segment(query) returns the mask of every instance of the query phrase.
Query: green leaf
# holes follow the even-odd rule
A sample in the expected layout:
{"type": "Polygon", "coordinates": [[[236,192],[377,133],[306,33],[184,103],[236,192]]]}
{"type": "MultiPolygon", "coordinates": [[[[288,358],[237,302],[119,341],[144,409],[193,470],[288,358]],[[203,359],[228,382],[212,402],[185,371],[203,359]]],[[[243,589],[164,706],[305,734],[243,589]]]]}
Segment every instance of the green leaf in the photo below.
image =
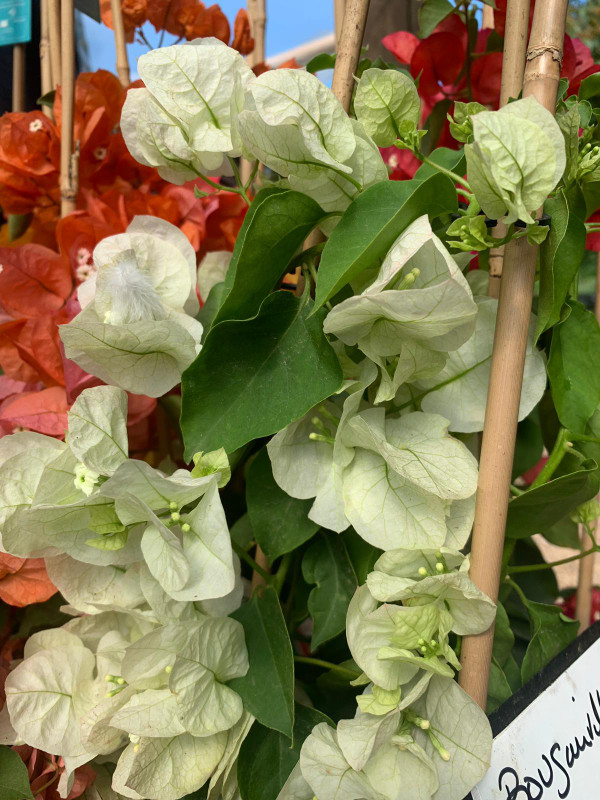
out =
{"type": "Polygon", "coordinates": [[[313,499],[301,500],[292,497],[282,490],[274,480],[269,457],[266,448],[263,448],[249,466],[246,475],[246,499],[249,520],[257,542],[270,560],[295,549],[314,535],[320,526],[307,518],[313,499]]]}
{"type": "Polygon", "coordinates": [[[298,761],[302,744],[317,724],[324,722],[332,724],[328,717],[316,710],[296,703],[292,747],[284,736],[273,730],[271,730],[256,722],[241,746],[237,767],[238,785],[242,800],[275,800],[292,770],[298,761]]]}
{"type": "Polygon", "coordinates": [[[555,545],[561,547],[566,547],[574,549],[581,549],[581,541],[579,535],[577,523],[573,521],[570,517],[565,517],[543,533],[545,539],[555,545]]]}
{"type": "Polygon", "coordinates": [[[230,453],[253,439],[271,434],[280,430],[339,389],[343,376],[337,357],[323,333],[323,312],[309,318],[313,303],[306,298],[295,298],[290,292],[280,291],[267,297],[256,317],[245,321],[226,321],[212,329],[200,354],[182,377],[182,413],[181,422],[188,462],[198,450],[210,451],[222,447],[230,453]]]}
{"type": "Polygon", "coordinates": [[[493,645],[493,656],[497,661],[500,666],[503,666],[511,654],[515,639],[510,626],[510,621],[506,611],[502,603],[497,602],[496,615],[493,645]]]}
{"type": "Polygon", "coordinates": [[[245,219],[236,243],[225,281],[224,299],[213,321],[213,327],[224,320],[237,319],[247,319],[257,314],[264,298],[274,289],[294,254],[311,231],[325,214],[316,202],[303,193],[276,189],[264,189],[259,193],[245,219]]]}
{"type": "Polygon", "coordinates": [[[436,174],[425,180],[395,181],[381,182],[362,192],[349,206],[327,242],[323,251],[318,274],[315,303],[315,312],[344,286],[367,268],[372,268],[384,259],[388,251],[401,232],[419,217],[426,213],[432,217],[457,210],[456,192],[449,178],[441,174],[436,174]],[[369,219],[369,225],[364,224],[365,219],[369,219]]]}
{"type": "Polygon", "coordinates": [[[578,94],[579,100],[591,100],[594,98],[600,99],[600,73],[595,73],[582,80],[578,94]]]}
{"type": "Polygon", "coordinates": [[[213,286],[204,304],[195,318],[202,324],[203,328],[202,343],[208,334],[225,295],[225,283],[222,281],[213,286]]]}
{"type": "Polygon", "coordinates": [[[420,100],[413,79],[398,71],[372,68],[363,72],[357,87],[354,102],[356,116],[366,132],[379,147],[391,146],[401,135],[400,128],[402,124],[412,123],[412,128],[416,130],[420,113],[420,100]]]}
{"type": "Polygon", "coordinates": [[[439,23],[455,11],[454,5],[447,0],[425,0],[419,10],[418,16],[419,24],[419,34],[421,38],[427,37],[432,33],[439,23]]]}
{"type": "Polygon", "coordinates": [[[600,403],[600,327],[593,313],[580,303],[570,299],[566,306],[570,312],[562,322],[554,328],[547,370],[557,414],[563,426],[576,433],[584,433],[586,424],[600,403]]]}
{"type": "Polygon", "coordinates": [[[13,242],[25,233],[28,228],[32,218],[32,214],[8,214],[8,227],[9,241],[13,242]]]}
{"type": "Polygon", "coordinates": [[[523,684],[539,671],[553,658],[577,637],[580,622],[567,618],[557,606],[543,604],[528,600],[525,605],[529,615],[532,637],[524,657],[521,670],[523,684]]]}
{"type": "Polygon", "coordinates": [[[543,533],[554,525],[558,521],[569,514],[582,503],[590,499],[596,495],[600,487],[599,471],[595,462],[590,460],[584,463],[583,468],[575,472],[558,477],[511,500],[508,507],[507,528],[507,537],[521,539],[536,533],[543,533]]]}
{"type": "MultiPolygon", "coordinates": [[[[463,175],[466,170],[466,160],[464,154],[464,149],[454,150],[445,147],[441,147],[435,149],[428,157],[430,161],[458,174],[463,175]]],[[[415,174],[415,179],[424,180],[435,174],[440,174],[435,168],[429,164],[423,163],[418,169],[415,174]]]]}
{"type": "Polygon", "coordinates": [[[512,689],[502,668],[494,657],[492,657],[490,671],[486,709],[486,713],[489,715],[513,695],[512,689]]]}
{"type": "Polygon", "coordinates": [[[344,631],[348,606],[357,587],[357,580],[342,537],[334,533],[323,533],[318,539],[306,552],[302,561],[302,571],[304,579],[311,584],[317,584],[308,597],[308,609],[313,619],[314,625],[311,643],[312,650],[344,631]]]}
{"type": "Polygon", "coordinates": [[[306,70],[313,74],[322,70],[332,69],[335,67],[336,55],[328,53],[321,53],[311,59],[306,65],[306,70]]]}
{"type": "Polygon", "coordinates": [[[254,532],[251,525],[248,514],[246,513],[236,521],[230,530],[230,534],[233,541],[245,550],[254,538],[254,532]]]}
{"type": "Polygon", "coordinates": [[[250,666],[247,675],[231,680],[228,685],[242,697],[244,707],[264,726],[279,731],[291,740],[294,726],[294,671],[293,652],[286,625],[277,595],[273,588],[267,586],[262,593],[256,592],[250,601],[231,614],[244,628],[250,666]]]}
{"type": "Polygon", "coordinates": [[[561,189],[556,196],[547,200],[544,209],[552,217],[552,224],[547,237],[540,250],[540,293],[538,307],[538,319],[536,333],[536,342],[542,332],[559,322],[561,310],[573,280],[576,275],[585,251],[586,234],[583,220],[585,216],[585,205],[581,196],[575,198],[561,189]]]}
{"type": "Polygon", "coordinates": [[[515,452],[513,462],[512,478],[514,479],[522,475],[537,464],[542,456],[544,445],[540,426],[537,421],[537,416],[534,420],[533,414],[521,421],[518,425],[515,452]]]}
{"type": "Polygon", "coordinates": [[[0,747],[0,795],[3,800],[33,800],[33,795],[30,786],[27,768],[24,763],[15,751],[8,747],[0,747]]]}

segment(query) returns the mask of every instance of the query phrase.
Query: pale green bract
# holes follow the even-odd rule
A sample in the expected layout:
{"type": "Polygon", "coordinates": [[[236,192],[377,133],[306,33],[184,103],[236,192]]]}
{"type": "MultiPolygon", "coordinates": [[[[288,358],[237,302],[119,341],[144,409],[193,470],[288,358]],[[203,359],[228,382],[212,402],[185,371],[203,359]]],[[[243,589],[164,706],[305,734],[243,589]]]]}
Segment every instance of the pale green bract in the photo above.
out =
{"type": "Polygon", "coordinates": [[[566,163],[565,146],[561,130],[553,115],[531,96],[505,106],[497,111],[481,111],[471,117],[473,128],[473,143],[465,146],[469,183],[481,207],[491,219],[503,218],[507,225],[519,219],[529,223],[534,223],[533,214],[543,203],[563,175],[566,163]]]}
{"type": "Polygon", "coordinates": [[[60,326],[60,332],[67,356],[87,371],[110,383],[123,389],[156,397],[165,393],[180,381],[181,374],[199,352],[203,326],[191,316],[197,312],[195,254],[188,240],[178,228],[160,219],[155,226],[153,217],[135,217],[126,233],[106,238],[94,249],[94,262],[98,271],[80,287],[78,292],[82,310],[69,324],[60,326]]]}
{"type": "Polygon", "coordinates": [[[382,70],[372,67],[363,72],[357,86],[354,102],[354,107],[357,118],[367,133],[380,148],[392,145],[399,137],[398,123],[407,120],[417,126],[420,113],[420,99],[414,83],[408,76],[395,70],[382,70]]]}
{"type": "MultiPolygon", "coordinates": [[[[109,385],[83,391],[70,408],[65,443],[28,432],[0,438],[0,521],[3,548],[17,556],[43,558],[72,618],[65,626],[32,635],[6,682],[7,706],[0,714],[0,742],[22,742],[65,758],[59,793],[68,796],[77,766],[90,762],[98,777],[84,800],[177,800],[200,791],[210,800],[239,800],[238,755],[255,720],[245,704],[262,658],[277,660],[278,653],[247,653],[253,630],[230,616],[251,593],[234,552],[220,493],[239,463],[222,449],[195,453],[191,469],[128,458],[127,391],[158,397],[174,388],[201,348],[197,290],[204,301],[226,275],[231,253],[208,253],[197,271],[195,252],[180,229],[154,217],[136,217],[125,233],[103,239],[93,252],[97,273],[77,289],[82,311],[60,330],[67,357],[109,385]]],[[[351,283],[356,294],[332,306],[324,327],[344,372],[342,388],[275,434],[267,444],[275,484],[294,499],[311,500],[308,518],[327,531],[342,533],[350,527],[367,543],[384,551],[348,605],[346,631],[351,657],[360,670],[356,715],[333,728],[319,723],[303,742],[299,760],[279,792],[279,800],[460,800],[485,773],[492,737],[485,715],[456,685],[456,636],[478,634],[494,623],[495,605],[470,581],[464,548],[474,519],[477,463],[465,445],[447,432],[480,430],[495,313],[493,300],[474,302],[464,256],[451,256],[425,215],[416,219],[351,283]]],[[[353,121],[327,86],[303,70],[269,70],[256,79],[241,55],[213,38],[151,51],[138,60],[145,88],[128,91],[120,126],[132,156],[174,183],[229,169],[237,156],[256,159],[282,176],[284,184],[315,199],[330,216],[320,226],[328,233],[361,191],[389,177],[378,148],[394,143],[400,128],[419,124],[420,104],[413,81],[395,70],[367,69],[359,80],[353,121]]],[[[500,112],[474,114],[469,176],[479,199],[479,175],[498,188],[480,197],[482,207],[517,213],[533,210],[562,175],[560,146],[546,112],[531,101],[518,101],[500,112]],[[525,134],[502,159],[492,151],[497,114],[519,116],[525,134]],[[514,172],[531,145],[531,129],[544,162],[515,182],[514,172]]],[[[545,387],[544,362],[529,342],[521,414],[530,412],[545,387]]],[[[270,589],[252,599],[256,610],[275,593],[270,589]]],[[[351,531],[337,542],[343,549],[355,534],[351,531]]],[[[347,581],[355,579],[349,551],[347,581]]],[[[245,253],[233,255],[239,270],[245,253]]],[[[269,694],[269,685],[251,689],[269,694]]]]}

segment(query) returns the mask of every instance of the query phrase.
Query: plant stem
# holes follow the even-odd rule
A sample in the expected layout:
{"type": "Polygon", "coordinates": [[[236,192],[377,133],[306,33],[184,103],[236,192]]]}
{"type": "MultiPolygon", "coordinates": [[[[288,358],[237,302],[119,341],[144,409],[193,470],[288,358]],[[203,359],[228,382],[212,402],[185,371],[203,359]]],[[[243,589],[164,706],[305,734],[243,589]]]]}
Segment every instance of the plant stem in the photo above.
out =
{"type": "Polygon", "coordinates": [[[505,579],[505,583],[509,585],[513,589],[516,591],[524,606],[526,606],[528,602],[527,598],[520,586],[516,582],[512,580],[507,576],[505,579]]]}
{"type": "Polygon", "coordinates": [[[459,183],[466,188],[470,195],[472,195],[471,187],[467,180],[463,178],[456,173],[441,166],[422,154],[420,153],[414,153],[422,162],[428,165],[452,179],[454,183],[459,183]]]}
{"type": "Polygon", "coordinates": [[[257,158],[254,163],[253,167],[247,182],[243,185],[244,192],[248,193],[247,192],[251,185],[257,173],[259,166],[259,162],[257,158]]]}
{"type": "Polygon", "coordinates": [[[511,483],[510,489],[510,493],[515,496],[519,496],[525,494],[526,492],[512,484],[511,483]]]}
{"type": "Polygon", "coordinates": [[[248,205],[250,205],[250,201],[247,196],[245,186],[242,180],[239,170],[238,166],[234,158],[228,156],[228,160],[232,168],[236,182],[238,186],[239,193],[245,200],[248,205]]]}
{"type": "Polygon", "coordinates": [[[275,574],[274,574],[272,582],[274,587],[278,594],[280,594],[286,576],[290,566],[293,554],[290,552],[284,555],[280,564],[275,574]]]}
{"type": "Polygon", "coordinates": [[[320,659],[310,657],[298,656],[294,656],[294,660],[298,663],[303,663],[314,666],[337,672],[341,675],[345,676],[352,680],[359,677],[361,673],[333,663],[320,659]]]}
{"type": "Polygon", "coordinates": [[[572,442],[568,441],[569,433],[565,428],[560,428],[552,451],[545,465],[537,477],[530,486],[530,490],[538,487],[549,481],[566,454],[572,448],[572,442]]]}
{"type": "MultiPolygon", "coordinates": [[[[594,546],[589,549],[572,556],[553,562],[548,562],[537,564],[518,566],[510,566],[507,568],[509,574],[523,573],[530,572],[539,571],[552,568],[575,561],[579,560],[600,550],[599,546],[594,546]]],[[[511,583],[510,579],[506,578],[507,583],[511,583]]]]}
{"type": "Polygon", "coordinates": [[[265,570],[238,544],[233,540],[231,540],[232,549],[236,552],[240,559],[244,560],[252,569],[254,571],[263,577],[268,584],[273,584],[274,576],[269,573],[265,570]]]}

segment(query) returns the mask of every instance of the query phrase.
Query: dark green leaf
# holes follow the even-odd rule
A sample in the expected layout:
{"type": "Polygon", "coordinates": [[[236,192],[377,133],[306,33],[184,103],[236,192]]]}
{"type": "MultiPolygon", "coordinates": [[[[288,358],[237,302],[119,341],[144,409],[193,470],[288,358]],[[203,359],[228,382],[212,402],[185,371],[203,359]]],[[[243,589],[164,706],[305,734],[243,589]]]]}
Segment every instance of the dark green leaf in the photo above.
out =
{"type": "Polygon", "coordinates": [[[325,245],[320,263],[316,290],[315,309],[319,308],[345,285],[358,276],[363,270],[374,267],[381,263],[397,237],[416,219],[426,213],[432,217],[458,209],[456,192],[450,179],[441,174],[436,174],[425,180],[388,181],[375,184],[357,196],[347,209],[325,245]]]}
{"type": "Polygon", "coordinates": [[[539,671],[553,658],[578,636],[579,621],[567,618],[556,605],[547,605],[527,600],[526,607],[529,615],[531,628],[531,639],[524,658],[521,669],[521,675],[523,684],[539,671]]]}
{"type": "Polygon", "coordinates": [[[600,403],[600,327],[593,313],[573,299],[566,304],[570,312],[567,317],[554,328],[547,370],[556,411],[563,426],[574,433],[584,433],[586,425],[600,403]]]}
{"type": "Polygon", "coordinates": [[[53,107],[54,105],[56,94],[56,90],[51,90],[38,98],[36,102],[39,105],[53,107]]]}
{"type": "Polygon", "coordinates": [[[582,80],[578,94],[580,100],[591,100],[595,98],[600,100],[600,73],[595,73],[582,80]]]}
{"type": "Polygon", "coordinates": [[[260,191],[246,217],[237,239],[225,282],[224,299],[213,321],[213,326],[225,320],[237,320],[248,319],[256,315],[264,298],[275,288],[285,271],[290,260],[311,231],[325,214],[317,203],[305,194],[289,190],[269,189],[260,191]]]}
{"type": "Polygon", "coordinates": [[[336,58],[335,54],[327,53],[322,53],[313,57],[306,65],[306,71],[313,74],[322,70],[333,69],[335,66],[335,62],[336,58]]]}
{"type": "Polygon", "coordinates": [[[312,537],[320,526],[308,519],[308,513],[313,503],[313,499],[301,500],[291,497],[278,486],[273,477],[270,460],[266,448],[263,448],[249,465],[246,475],[246,499],[249,517],[256,540],[267,557],[271,560],[293,550],[312,537]]]}
{"type": "Polygon", "coordinates": [[[447,116],[454,104],[451,100],[444,99],[437,102],[425,122],[425,126],[427,133],[421,142],[421,150],[426,154],[430,154],[434,151],[444,129],[447,121],[447,116]]]}
{"type": "Polygon", "coordinates": [[[565,547],[576,549],[580,549],[580,541],[577,523],[568,517],[565,517],[543,533],[545,539],[556,546],[565,547]]]}
{"type": "Polygon", "coordinates": [[[537,421],[530,415],[518,424],[512,475],[513,480],[522,475],[537,464],[542,456],[544,446],[541,429],[537,421]]]}
{"type": "Polygon", "coordinates": [[[514,643],[514,638],[507,613],[502,603],[498,602],[497,607],[494,633],[493,650],[493,656],[502,667],[511,654],[514,643]]]}
{"type": "Polygon", "coordinates": [[[305,298],[296,298],[290,292],[279,291],[266,298],[257,316],[247,321],[225,321],[212,329],[200,354],[182,376],[182,411],[181,424],[188,462],[198,450],[209,451],[223,447],[230,453],[253,439],[269,435],[280,430],[339,389],[342,381],[342,373],[337,357],[323,333],[324,311],[308,318],[313,302],[305,298]]]}
{"type": "Polygon", "coordinates": [[[33,800],[33,795],[30,786],[27,768],[17,753],[10,748],[4,746],[0,748],[0,797],[4,800],[33,800]]]}
{"type": "Polygon", "coordinates": [[[586,238],[585,225],[583,221],[585,217],[585,205],[580,194],[578,203],[561,189],[556,196],[546,201],[545,212],[551,215],[552,222],[548,235],[540,250],[540,291],[537,315],[536,341],[542,332],[550,328],[560,320],[561,310],[584,253],[586,238]]]}
{"type": "Polygon", "coordinates": [[[244,628],[250,666],[246,676],[229,681],[229,686],[241,696],[245,707],[264,726],[279,731],[291,739],[294,725],[294,670],[293,651],[277,594],[270,586],[261,592],[257,591],[250,601],[231,614],[244,628]]]}
{"type": "Polygon", "coordinates": [[[427,37],[432,33],[439,23],[455,11],[455,7],[447,0],[425,0],[421,6],[418,13],[419,27],[419,34],[421,38],[427,37]]]}
{"type": "Polygon", "coordinates": [[[314,623],[311,645],[312,650],[344,631],[348,606],[357,587],[356,577],[342,538],[336,533],[322,533],[305,553],[302,563],[303,578],[310,584],[316,584],[309,595],[308,608],[314,623]]]}
{"type": "Polygon", "coordinates": [[[600,181],[590,181],[583,184],[581,188],[583,193],[586,205],[586,218],[595,212],[600,206],[600,181]]]}
{"type": "Polygon", "coordinates": [[[351,562],[359,585],[365,584],[368,575],[373,569],[375,563],[383,551],[368,543],[363,539],[350,527],[343,535],[344,543],[351,562]]]}
{"type": "Polygon", "coordinates": [[[599,471],[595,462],[589,461],[583,464],[580,470],[554,479],[511,500],[508,507],[507,530],[507,537],[520,539],[536,533],[543,533],[569,514],[582,503],[594,497],[600,487],[599,471]]]}
{"type": "MultiPolygon", "coordinates": [[[[428,157],[432,162],[460,175],[464,174],[466,170],[466,159],[464,155],[464,149],[457,150],[453,150],[449,148],[441,147],[434,150],[428,157]]],[[[433,166],[424,163],[418,169],[415,174],[415,179],[424,180],[432,175],[440,173],[433,166]]]]}
{"type": "Polygon", "coordinates": [[[222,280],[212,287],[204,304],[197,315],[197,319],[202,324],[204,329],[202,339],[204,341],[213,323],[215,317],[223,300],[225,292],[225,285],[222,280]]]}
{"type": "Polygon", "coordinates": [[[497,709],[500,705],[511,697],[513,693],[510,685],[502,668],[494,657],[492,657],[488,688],[488,693],[486,707],[486,712],[488,715],[497,709]]]}
{"type": "Polygon", "coordinates": [[[291,747],[288,739],[277,732],[255,723],[241,746],[237,767],[238,785],[242,800],[275,800],[292,770],[298,761],[302,744],[317,724],[324,722],[332,724],[328,717],[318,711],[296,703],[296,716],[294,725],[293,746],[291,747]]]}
{"type": "Polygon", "coordinates": [[[252,528],[248,514],[246,513],[236,521],[230,530],[231,539],[245,550],[254,538],[254,532],[252,528]]]}
{"type": "Polygon", "coordinates": [[[8,227],[9,241],[13,242],[25,233],[29,226],[33,215],[30,213],[26,214],[8,214],[8,227]]]}

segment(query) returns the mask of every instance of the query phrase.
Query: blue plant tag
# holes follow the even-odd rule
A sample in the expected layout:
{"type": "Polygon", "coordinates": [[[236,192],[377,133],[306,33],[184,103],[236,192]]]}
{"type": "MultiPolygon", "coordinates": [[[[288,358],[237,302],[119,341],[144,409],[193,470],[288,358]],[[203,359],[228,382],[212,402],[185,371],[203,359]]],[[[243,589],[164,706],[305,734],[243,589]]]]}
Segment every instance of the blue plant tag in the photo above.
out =
{"type": "Polygon", "coordinates": [[[31,39],[31,0],[0,0],[0,46],[10,45],[27,42],[31,39]]]}

